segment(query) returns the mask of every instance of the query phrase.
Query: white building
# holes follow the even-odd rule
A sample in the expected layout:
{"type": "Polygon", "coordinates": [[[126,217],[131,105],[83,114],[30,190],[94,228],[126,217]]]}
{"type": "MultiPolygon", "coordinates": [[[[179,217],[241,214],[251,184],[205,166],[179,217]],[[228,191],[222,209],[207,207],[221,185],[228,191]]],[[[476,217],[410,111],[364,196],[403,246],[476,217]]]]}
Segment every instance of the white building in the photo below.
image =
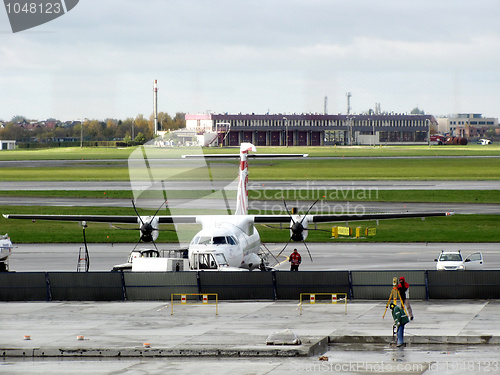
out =
{"type": "Polygon", "coordinates": [[[449,117],[437,119],[438,125],[438,132],[442,134],[449,134],[452,136],[463,137],[470,139],[481,138],[486,137],[486,133],[493,128],[498,128],[498,118],[485,118],[482,114],[472,113],[467,114],[456,114],[449,117]]]}
{"type": "Polygon", "coordinates": [[[14,150],[16,146],[16,141],[14,140],[0,140],[0,150],[14,150]]]}

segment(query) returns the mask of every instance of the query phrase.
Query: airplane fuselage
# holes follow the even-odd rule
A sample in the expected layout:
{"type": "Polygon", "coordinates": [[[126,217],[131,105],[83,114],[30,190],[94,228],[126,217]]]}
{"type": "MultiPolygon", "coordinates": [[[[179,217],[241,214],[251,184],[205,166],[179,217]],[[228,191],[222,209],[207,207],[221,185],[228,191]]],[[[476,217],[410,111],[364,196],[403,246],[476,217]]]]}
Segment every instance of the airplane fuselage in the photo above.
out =
{"type": "Polygon", "coordinates": [[[216,269],[231,268],[254,269],[260,267],[260,257],[257,255],[260,249],[260,237],[251,220],[245,215],[218,215],[216,216],[207,216],[200,219],[203,229],[195,235],[189,246],[188,253],[190,264],[192,269],[216,269]]]}

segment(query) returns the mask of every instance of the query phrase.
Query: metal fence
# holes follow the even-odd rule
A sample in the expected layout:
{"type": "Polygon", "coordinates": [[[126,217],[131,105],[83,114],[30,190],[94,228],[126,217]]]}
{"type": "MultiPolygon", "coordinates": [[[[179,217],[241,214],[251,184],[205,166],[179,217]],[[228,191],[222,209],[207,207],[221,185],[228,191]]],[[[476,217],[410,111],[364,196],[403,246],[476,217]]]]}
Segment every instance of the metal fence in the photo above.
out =
{"type": "Polygon", "coordinates": [[[298,300],[301,293],[347,293],[349,299],[387,300],[393,287],[392,282],[394,277],[404,276],[410,285],[410,298],[415,299],[500,299],[500,270],[455,272],[437,271],[396,271],[348,271],[294,272],[284,271],[262,272],[212,272],[208,271],[190,272],[34,272],[23,273],[15,272],[0,273],[0,301],[108,301],[131,300],[170,300],[172,293],[217,293],[220,300],[298,300]]]}

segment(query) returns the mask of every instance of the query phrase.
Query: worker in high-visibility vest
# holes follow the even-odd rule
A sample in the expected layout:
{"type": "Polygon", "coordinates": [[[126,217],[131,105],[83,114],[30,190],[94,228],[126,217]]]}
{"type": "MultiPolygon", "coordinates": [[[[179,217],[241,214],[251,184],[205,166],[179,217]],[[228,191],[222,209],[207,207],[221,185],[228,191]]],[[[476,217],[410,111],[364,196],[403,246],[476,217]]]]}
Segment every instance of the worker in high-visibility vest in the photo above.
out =
{"type": "Polygon", "coordinates": [[[299,266],[301,262],[301,256],[298,252],[297,249],[294,249],[293,253],[289,256],[289,261],[291,262],[291,266],[290,271],[298,271],[299,266]]]}
{"type": "Polygon", "coordinates": [[[390,307],[394,321],[394,324],[397,330],[397,346],[400,347],[404,345],[404,326],[410,321],[404,310],[395,304],[391,302],[390,307]]]}

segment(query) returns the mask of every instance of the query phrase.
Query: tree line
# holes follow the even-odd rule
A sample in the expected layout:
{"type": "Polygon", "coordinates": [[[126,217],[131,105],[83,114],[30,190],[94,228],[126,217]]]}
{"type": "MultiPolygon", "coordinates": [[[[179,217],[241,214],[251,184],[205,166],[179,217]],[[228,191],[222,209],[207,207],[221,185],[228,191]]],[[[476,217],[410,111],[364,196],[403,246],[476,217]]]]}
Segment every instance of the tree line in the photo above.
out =
{"type": "MultiPolygon", "coordinates": [[[[9,122],[5,122],[0,130],[0,139],[5,140],[15,140],[18,142],[36,142],[45,143],[63,140],[80,140],[83,131],[83,141],[102,141],[123,140],[127,143],[134,141],[142,143],[154,138],[154,118],[152,114],[147,120],[141,113],[135,117],[129,117],[123,120],[119,119],[91,120],[62,122],[55,119],[49,119],[45,121],[35,121],[26,119],[24,116],[14,116],[9,122]]],[[[158,123],[158,128],[162,130],[177,130],[185,127],[185,114],[180,112],[176,113],[173,117],[165,112],[159,112],[157,117],[158,123]]]]}

